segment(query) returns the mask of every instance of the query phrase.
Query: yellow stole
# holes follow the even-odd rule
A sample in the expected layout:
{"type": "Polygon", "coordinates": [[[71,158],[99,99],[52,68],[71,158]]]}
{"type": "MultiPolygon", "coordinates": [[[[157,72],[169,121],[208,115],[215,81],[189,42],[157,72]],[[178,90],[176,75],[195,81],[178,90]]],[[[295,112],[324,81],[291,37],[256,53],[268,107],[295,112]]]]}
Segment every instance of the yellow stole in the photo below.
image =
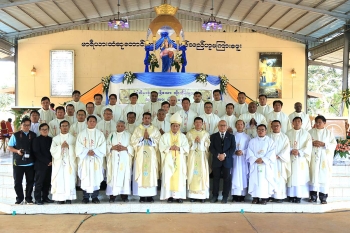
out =
{"type": "MultiPolygon", "coordinates": [[[[170,190],[173,191],[177,192],[179,189],[179,175],[180,177],[179,168],[181,163],[180,162],[181,157],[178,151],[171,150],[172,158],[174,162],[174,166],[175,170],[170,180],[170,190]]],[[[170,134],[170,144],[171,146],[176,145],[174,146],[180,147],[180,132],[178,132],[175,134],[174,135],[171,131],[170,134]]]]}

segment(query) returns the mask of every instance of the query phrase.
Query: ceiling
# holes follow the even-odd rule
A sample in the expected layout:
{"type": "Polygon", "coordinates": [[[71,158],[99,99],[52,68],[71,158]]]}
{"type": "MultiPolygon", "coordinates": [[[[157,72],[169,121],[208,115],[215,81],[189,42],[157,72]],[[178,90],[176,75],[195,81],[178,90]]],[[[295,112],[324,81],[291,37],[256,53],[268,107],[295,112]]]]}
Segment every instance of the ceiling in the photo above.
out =
{"type": "MultiPolygon", "coordinates": [[[[321,43],[335,31],[339,31],[350,18],[350,0],[225,0],[213,0],[213,14],[226,25],[234,25],[270,35],[289,37],[302,43],[321,43]]],[[[75,26],[108,21],[111,17],[116,17],[118,10],[118,0],[0,0],[0,38],[10,42],[17,38],[21,38],[45,31],[53,31],[59,29],[67,29],[75,26]]],[[[168,3],[179,8],[178,13],[195,17],[201,20],[206,20],[211,13],[212,0],[167,0],[168,3]]],[[[162,4],[165,0],[120,0],[120,15],[131,18],[146,15],[154,11],[154,7],[162,4]]],[[[0,54],[8,51],[2,45],[0,40],[0,54]]],[[[204,30],[198,27],[198,31],[204,30]]]]}

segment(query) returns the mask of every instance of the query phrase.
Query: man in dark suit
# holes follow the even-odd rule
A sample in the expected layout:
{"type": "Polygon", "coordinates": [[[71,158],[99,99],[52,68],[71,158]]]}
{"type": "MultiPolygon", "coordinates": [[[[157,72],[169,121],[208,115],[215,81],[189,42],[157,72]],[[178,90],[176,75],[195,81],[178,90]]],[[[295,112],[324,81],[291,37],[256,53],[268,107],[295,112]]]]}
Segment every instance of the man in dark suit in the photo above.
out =
{"type": "Polygon", "coordinates": [[[33,144],[33,150],[36,161],[34,166],[35,172],[35,177],[36,183],[35,187],[34,196],[37,204],[42,206],[43,202],[51,203],[55,202],[48,198],[50,186],[51,186],[52,162],[52,156],[50,152],[51,142],[52,144],[52,138],[48,136],[49,128],[48,124],[44,123],[39,126],[40,136],[34,139],[33,144]]]}
{"type": "Polygon", "coordinates": [[[214,203],[218,201],[218,198],[220,179],[222,173],[223,179],[223,197],[221,203],[227,203],[227,199],[231,188],[231,177],[230,172],[233,165],[233,159],[232,157],[235,150],[236,144],[234,135],[227,132],[227,122],[224,120],[220,120],[218,126],[219,132],[211,135],[210,139],[211,143],[209,149],[212,155],[212,160],[213,182],[213,187],[212,192],[213,196],[210,203],[214,203]]]}

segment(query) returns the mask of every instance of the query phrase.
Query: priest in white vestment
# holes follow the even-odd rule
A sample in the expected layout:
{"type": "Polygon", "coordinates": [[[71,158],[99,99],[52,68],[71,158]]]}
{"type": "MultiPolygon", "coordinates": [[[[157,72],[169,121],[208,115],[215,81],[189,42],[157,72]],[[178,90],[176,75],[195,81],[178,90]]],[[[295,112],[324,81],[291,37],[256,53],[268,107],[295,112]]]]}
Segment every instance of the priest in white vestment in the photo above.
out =
{"type": "Polygon", "coordinates": [[[136,119],[136,113],[132,112],[129,112],[127,115],[127,122],[125,124],[125,130],[129,132],[132,135],[136,127],[138,127],[138,125],[140,125],[135,123],[136,119]]]}
{"type": "Polygon", "coordinates": [[[267,128],[265,125],[262,124],[257,126],[258,136],[250,140],[247,152],[246,158],[250,165],[249,185],[248,192],[253,198],[252,204],[257,204],[259,203],[264,205],[267,204],[268,198],[272,196],[275,190],[274,170],[274,165],[276,161],[275,144],[270,137],[266,136],[267,128]],[[259,202],[259,197],[261,199],[259,202]]]}
{"type": "Polygon", "coordinates": [[[235,127],[238,131],[234,133],[235,137],[236,147],[235,151],[233,155],[232,181],[231,195],[233,196],[232,202],[244,202],[245,197],[247,194],[248,189],[249,167],[247,162],[246,157],[248,146],[251,137],[244,132],[245,124],[243,120],[236,120],[235,127]]]}
{"type": "Polygon", "coordinates": [[[89,116],[87,120],[88,128],[80,133],[78,135],[76,143],[76,155],[79,159],[78,170],[78,175],[81,181],[81,188],[83,191],[83,198],[82,203],[88,204],[91,195],[92,202],[96,204],[100,202],[98,198],[100,184],[103,180],[103,159],[106,154],[106,142],[105,137],[102,132],[95,128],[97,123],[97,120],[95,116],[89,116]]]}
{"type": "Polygon", "coordinates": [[[210,172],[209,167],[209,158],[210,154],[209,150],[210,142],[210,137],[209,133],[202,129],[203,121],[200,117],[196,117],[194,121],[194,129],[191,129],[186,135],[189,145],[189,151],[187,163],[187,194],[190,199],[190,202],[196,202],[197,200],[204,204],[205,199],[209,198],[209,176],[210,172]]]}
{"type": "Polygon", "coordinates": [[[226,109],[226,104],[222,99],[221,91],[218,89],[217,89],[213,91],[213,93],[214,101],[212,101],[213,105],[213,110],[212,112],[218,116],[220,118],[225,115],[226,109]]]}
{"type": "Polygon", "coordinates": [[[273,132],[268,135],[275,142],[276,160],[274,167],[274,175],[276,186],[275,192],[272,197],[276,200],[277,203],[282,203],[287,196],[287,181],[291,174],[290,153],[290,147],[289,138],[285,134],[281,132],[281,123],[277,120],[272,121],[272,128],[273,132]]]}
{"type": "Polygon", "coordinates": [[[67,104],[66,107],[66,112],[65,119],[71,124],[69,125],[73,125],[76,121],[77,122],[76,116],[75,114],[75,110],[73,104],[67,104]]]}
{"type": "Polygon", "coordinates": [[[168,203],[172,203],[176,199],[178,203],[182,203],[184,198],[186,200],[186,191],[187,169],[187,157],[189,150],[189,146],[188,141],[185,135],[180,131],[180,127],[182,119],[178,113],[175,113],[170,119],[171,127],[171,131],[161,136],[159,144],[159,150],[161,155],[162,173],[162,184],[161,189],[160,200],[165,200],[166,198],[168,203]]]}
{"type": "Polygon", "coordinates": [[[301,198],[309,197],[309,188],[308,183],[310,179],[309,173],[309,169],[312,147],[312,139],[309,133],[305,130],[301,128],[302,124],[302,120],[299,116],[293,119],[293,129],[289,130],[286,134],[288,137],[290,142],[291,170],[291,175],[288,180],[287,187],[287,194],[290,202],[300,203],[301,198]]]}
{"type": "Polygon", "coordinates": [[[41,123],[39,123],[40,116],[38,111],[34,110],[33,109],[30,113],[30,117],[31,123],[30,131],[34,132],[38,137],[40,134],[39,127],[41,123]]]}
{"type": "Polygon", "coordinates": [[[77,113],[77,122],[70,126],[69,133],[73,135],[75,137],[77,137],[78,134],[87,128],[86,118],[86,114],[84,110],[78,110],[77,113]]]}
{"type": "Polygon", "coordinates": [[[162,109],[165,111],[166,115],[165,120],[169,122],[170,122],[170,118],[172,114],[169,113],[170,105],[170,103],[166,101],[164,101],[163,103],[162,101],[161,108],[162,109]]]}
{"type": "Polygon", "coordinates": [[[117,104],[117,95],[115,94],[110,94],[109,97],[109,104],[103,107],[100,113],[101,116],[103,116],[104,112],[105,109],[107,108],[111,109],[113,113],[113,117],[112,119],[116,122],[123,119],[123,112],[122,108],[118,105],[117,104]]]}
{"type": "Polygon", "coordinates": [[[289,116],[290,122],[292,122],[295,117],[300,117],[302,120],[302,128],[308,131],[312,128],[311,126],[311,122],[308,114],[302,112],[302,104],[300,102],[296,102],[294,105],[295,112],[291,113],[289,116]]]}
{"type": "Polygon", "coordinates": [[[47,124],[55,118],[55,113],[54,111],[50,109],[50,100],[49,98],[45,96],[46,97],[42,97],[41,101],[42,109],[41,107],[38,111],[40,115],[40,119],[39,122],[42,123],[47,123],[47,124]]]}
{"type": "Polygon", "coordinates": [[[227,131],[232,134],[233,134],[237,131],[235,126],[237,119],[234,114],[234,105],[232,103],[228,103],[226,106],[226,114],[221,117],[221,120],[225,120],[227,123],[228,127],[227,131]]]}
{"type": "Polygon", "coordinates": [[[98,93],[94,95],[94,110],[93,114],[95,114],[101,118],[102,116],[101,114],[102,108],[106,105],[102,102],[103,98],[102,94],[101,94],[98,93]]]}
{"type": "Polygon", "coordinates": [[[280,110],[282,110],[283,103],[279,100],[275,100],[273,103],[273,106],[274,110],[267,115],[266,119],[268,128],[268,132],[270,133],[272,132],[271,125],[272,121],[275,120],[279,120],[281,123],[281,132],[285,133],[289,130],[292,129],[291,123],[288,116],[280,110]]]}
{"type": "Polygon", "coordinates": [[[206,102],[204,108],[205,108],[205,112],[204,114],[200,116],[203,120],[203,129],[204,129],[211,135],[219,131],[218,128],[218,124],[220,120],[220,119],[217,115],[212,113],[213,106],[211,102],[206,102]]]}
{"type": "MultiPolygon", "coordinates": [[[[101,107],[98,115],[95,111],[95,107],[94,103],[90,102],[89,101],[86,105],[86,111],[87,117],[90,116],[95,116],[97,118],[97,122],[100,122],[102,120],[100,116],[99,115],[102,109],[102,107],[101,107]]],[[[101,104],[100,106],[102,106],[101,104]]],[[[103,106],[104,108],[104,105],[103,106]]]]}
{"type": "Polygon", "coordinates": [[[49,122],[49,135],[50,137],[54,137],[58,135],[60,132],[60,125],[59,125],[61,121],[65,120],[65,108],[63,106],[59,106],[57,107],[56,108],[56,118],[49,122]]]}
{"type": "Polygon", "coordinates": [[[113,118],[113,114],[111,109],[107,108],[105,110],[104,108],[103,118],[104,119],[97,123],[96,128],[97,129],[101,131],[105,137],[106,138],[112,133],[116,131],[116,126],[117,126],[116,122],[111,118],[113,118]]]}
{"type": "Polygon", "coordinates": [[[160,160],[158,150],[159,141],[161,136],[159,129],[151,124],[151,113],[144,113],[142,119],[142,123],[135,130],[131,138],[131,144],[133,147],[135,152],[134,156],[133,177],[133,195],[141,196],[140,197],[139,203],[148,202],[154,202],[153,197],[157,195],[157,189],[159,174],[160,164],[160,160]]]}
{"type": "Polygon", "coordinates": [[[117,131],[110,134],[107,139],[107,152],[106,156],[107,164],[107,182],[106,195],[110,196],[109,203],[115,202],[116,196],[120,195],[123,202],[129,202],[128,197],[131,193],[131,182],[132,160],[134,155],[134,151],[130,143],[131,134],[125,130],[125,124],[122,120],[117,123],[117,131]]]}
{"type": "Polygon", "coordinates": [[[194,120],[197,115],[195,112],[190,109],[190,104],[191,106],[190,100],[186,97],[182,99],[182,109],[178,111],[179,114],[182,119],[180,128],[181,132],[185,134],[190,130],[193,128],[194,120]]]}
{"type": "Polygon", "coordinates": [[[152,125],[159,129],[161,135],[170,131],[170,122],[169,122],[165,120],[166,114],[164,110],[163,109],[159,109],[157,112],[157,114],[156,118],[152,121],[152,125]]]}
{"type": "Polygon", "coordinates": [[[235,105],[234,110],[234,114],[238,119],[240,115],[248,112],[248,104],[246,102],[246,94],[243,92],[239,92],[238,95],[237,100],[238,98],[238,103],[235,105]]]}
{"type": "Polygon", "coordinates": [[[67,102],[67,104],[65,105],[72,104],[74,107],[75,111],[80,110],[81,110],[81,109],[86,111],[86,107],[85,104],[80,101],[81,94],[80,91],[76,90],[74,90],[72,94],[72,99],[74,100],[67,102]]]}
{"type": "Polygon", "coordinates": [[[138,94],[136,93],[131,93],[129,97],[130,102],[123,110],[123,118],[126,123],[127,119],[127,115],[129,112],[133,112],[136,113],[136,118],[135,123],[137,124],[141,124],[143,116],[143,108],[141,105],[137,104],[138,96],[138,94]]]}
{"type": "Polygon", "coordinates": [[[315,119],[315,128],[311,129],[309,132],[312,138],[312,144],[313,144],[311,156],[310,171],[310,180],[309,184],[310,192],[310,202],[317,202],[317,192],[319,192],[319,197],[321,204],[327,204],[327,199],[332,178],[332,171],[334,152],[337,142],[334,136],[333,132],[325,128],[326,121],[325,117],[321,116],[317,116],[315,119]]]}
{"type": "Polygon", "coordinates": [[[75,149],[76,141],[76,137],[69,133],[69,122],[65,120],[60,122],[60,133],[52,139],[50,151],[52,155],[52,166],[51,187],[52,199],[58,202],[58,204],[71,204],[71,201],[76,199],[76,183],[77,169],[75,149]]]}
{"type": "Polygon", "coordinates": [[[161,109],[161,104],[162,103],[158,102],[158,92],[154,91],[152,91],[150,95],[150,100],[152,101],[147,102],[143,107],[143,112],[150,112],[152,116],[152,120],[156,118],[157,114],[159,109],[161,109]]]}
{"type": "Polygon", "coordinates": [[[177,103],[178,101],[176,96],[171,96],[169,99],[170,107],[168,112],[170,115],[170,116],[179,111],[182,109],[181,107],[177,105],[177,103]]]}
{"type": "Polygon", "coordinates": [[[190,109],[198,114],[196,115],[199,116],[203,114],[204,114],[204,102],[202,100],[202,93],[197,91],[194,94],[194,101],[195,102],[191,103],[190,109]]]}
{"type": "Polygon", "coordinates": [[[241,114],[238,119],[243,120],[245,124],[245,132],[252,138],[256,137],[257,135],[257,129],[256,127],[261,124],[263,124],[267,126],[267,123],[265,117],[261,114],[257,112],[257,105],[255,102],[251,102],[248,106],[248,112],[241,114]]]}
{"type": "Polygon", "coordinates": [[[267,105],[267,96],[263,94],[260,94],[259,97],[259,106],[257,108],[257,112],[261,114],[266,118],[267,114],[273,111],[273,108],[271,106],[267,105]]]}

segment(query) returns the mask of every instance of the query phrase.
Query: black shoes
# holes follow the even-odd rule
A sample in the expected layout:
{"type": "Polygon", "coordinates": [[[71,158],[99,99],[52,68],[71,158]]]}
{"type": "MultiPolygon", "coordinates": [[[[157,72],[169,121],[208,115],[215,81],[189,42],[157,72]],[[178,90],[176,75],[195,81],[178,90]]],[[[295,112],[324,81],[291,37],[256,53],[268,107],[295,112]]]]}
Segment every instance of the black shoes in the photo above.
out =
{"type": "Polygon", "coordinates": [[[96,197],[94,198],[92,198],[92,203],[99,204],[100,202],[100,200],[96,197]]]}
{"type": "Polygon", "coordinates": [[[154,201],[153,197],[147,197],[147,202],[154,203],[154,201]]]}
{"type": "Polygon", "coordinates": [[[190,201],[190,202],[194,203],[192,202],[196,202],[196,199],[191,198],[190,201]]]}
{"type": "Polygon", "coordinates": [[[258,204],[259,202],[259,198],[253,198],[252,203],[253,204],[258,204]]]}
{"type": "Polygon", "coordinates": [[[38,205],[42,205],[45,204],[41,201],[36,201],[35,204],[38,205]]]}
{"type": "Polygon", "coordinates": [[[221,201],[222,204],[226,204],[227,202],[228,197],[227,199],[227,197],[223,197],[221,201]]]}
{"type": "Polygon", "coordinates": [[[210,201],[212,203],[216,203],[218,201],[218,197],[217,196],[213,196],[210,201]]]}
{"type": "Polygon", "coordinates": [[[279,203],[283,203],[283,199],[276,199],[276,202],[279,203]]]}
{"type": "Polygon", "coordinates": [[[23,204],[23,200],[21,201],[16,201],[15,203],[16,205],[20,205],[23,204]]]}
{"type": "MultiPolygon", "coordinates": [[[[315,191],[310,191],[310,197],[309,202],[317,202],[317,192],[315,191]]],[[[322,198],[322,194],[320,192],[319,196],[320,195],[321,204],[322,203],[321,196],[322,198]]]]}
{"type": "Polygon", "coordinates": [[[174,199],[175,198],[170,197],[169,199],[168,197],[167,203],[173,203],[174,199]]]}
{"type": "Polygon", "coordinates": [[[50,203],[54,203],[54,201],[48,198],[44,198],[46,199],[42,199],[42,202],[50,203]]]}
{"type": "Polygon", "coordinates": [[[140,197],[140,198],[139,202],[142,203],[143,203],[147,200],[146,199],[145,197],[140,197]]]}
{"type": "Polygon", "coordinates": [[[261,199],[261,200],[260,204],[265,205],[267,204],[268,199],[261,199]]]}
{"type": "Polygon", "coordinates": [[[183,203],[183,200],[182,199],[178,199],[177,202],[179,203],[183,203]]]}
{"type": "Polygon", "coordinates": [[[87,198],[83,198],[82,203],[84,204],[88,204],[89,203],[89,199],[87,198]]]}
{"type": "Polygon", "coordinates": [[[28,200],[30,201],[26,201],[26,205],[27,204],[31,205],[34,204],[32,200],[28,200]]]}
{"type": "Polygon", "coordinates": [[[66,203],[67,204],[71,204],[73,202],[70,200],[66,200],[65,204],[66,203]]]}
{"type": "Polygon", "coordinates": [[[205,199],[201,199],[200,201],[201,203],[205,203],[205,199]]]}
{"type": "Polygon", "coordinates": [[[57,204],[62,205],[60,204],[65,204],[65,202],[63,201],[57,201],[57,204]]]}

